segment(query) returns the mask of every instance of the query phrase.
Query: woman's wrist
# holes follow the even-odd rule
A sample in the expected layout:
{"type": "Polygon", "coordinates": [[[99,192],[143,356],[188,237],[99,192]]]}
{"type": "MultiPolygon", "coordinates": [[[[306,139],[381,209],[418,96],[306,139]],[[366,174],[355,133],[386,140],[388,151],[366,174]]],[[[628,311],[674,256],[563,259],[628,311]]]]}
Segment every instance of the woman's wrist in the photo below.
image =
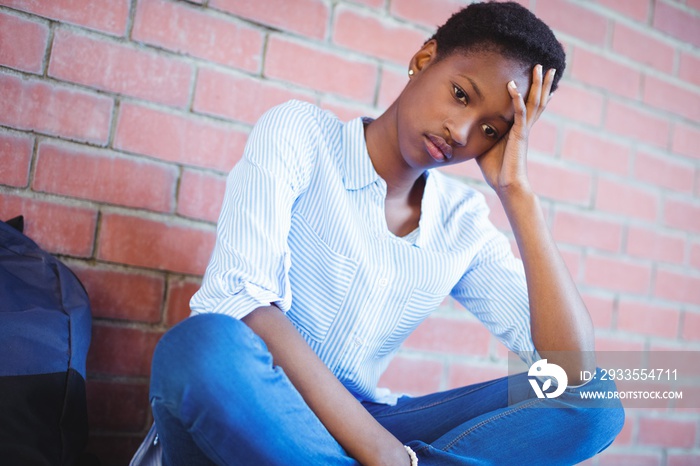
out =
{"type": "Polygon", "coordinates": [[[404,445],[404,447],[409,456],[411,462],[411,466],[418,466],[418,459],[416,454],[412,449],[412,448],[407,445],[404,445]]]}

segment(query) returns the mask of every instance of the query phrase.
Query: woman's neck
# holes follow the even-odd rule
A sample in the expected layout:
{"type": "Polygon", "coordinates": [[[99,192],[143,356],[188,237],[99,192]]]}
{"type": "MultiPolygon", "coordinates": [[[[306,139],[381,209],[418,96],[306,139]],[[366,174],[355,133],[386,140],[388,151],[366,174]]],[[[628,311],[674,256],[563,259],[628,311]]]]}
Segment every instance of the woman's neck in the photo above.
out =
{"type": "Polygon", "coordinates": [[[423,170],[416,169],[408,165],[401,154],[396,123],[396,104],[394,103],[378,118],[365,126],[365,137],[369,155],[376,172],[387,183],[387,199],[406,199],[410,197],[415,197],[415,190],[416,182],[423,174],[423,170]],[[414,196],[409,196],[413,192],[414,196]]]}

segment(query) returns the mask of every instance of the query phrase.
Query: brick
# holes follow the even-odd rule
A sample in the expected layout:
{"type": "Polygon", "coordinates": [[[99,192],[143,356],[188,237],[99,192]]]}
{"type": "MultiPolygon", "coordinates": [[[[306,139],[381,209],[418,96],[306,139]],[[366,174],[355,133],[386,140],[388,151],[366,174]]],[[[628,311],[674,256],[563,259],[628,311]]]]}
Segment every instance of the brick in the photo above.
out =
{"type": "Polygon", "coordinates": [[[657,214],[659,207],[659,201],[658,196],[648,191],[626,183],[599,177],[598,182],[595,205],[596,209],[611,213],[644,220],[653,221],[657,220],[657,214]]]}
{"type": "Polygon", "coordinates": [[[667,145],[670,127],[668,120],[664,118],[659,117],[654,113],[614,101],[609,101],[607,108],[605,129],[610,133],[631,138],[631,139],[665,149],[667,145]]]}
{"type": "MultiPolygon", "coordinates": [[[[647,65],[670,75],[673,71],[675,49],[669,44],[660,40],[649,34],[626,26],[620,23],[615,23],[612,44],[612,50],[645,65],[647,65]]],[[[632,0],[636,3],[641,4],[645,3],[637,0],[632,0]]]]}
{"type": "Polygon", "coordinates": [[[77,146],[44,142],[39,146],[33,185],[34,190],[59,194],[124,206],[164,212],[171,212],[174,207],[174,195],[178,172],[177,167],[134,157],[126,157],[110,152],[95,150],[89,151],[77,146]]]}
{"type": "Polygon", "coordinates": [[[557,142],[559,131],[556,125],[553,124],[546,120],[540,119],[532,128],[528,140],[528,148],[543,154],[554,156],[557,150],[557,142]]]}
{"type": "Polygon", "coordinates": [[[62,254],[79,257],[89,257],[92,253],[97,217],[97,212],[91,209],[15,196],[0,194],[0,219],[7,220],[20,215],[24,215],[25,221],[25,228],[24,233],[38,243],[41,247],[54,254],[62,254]]]}
{"type": "Polygon", "coordinates": [[[700,269],[700,243],[695,243],[691,245],[690,261],[690,265],[693,267],[700,269]]]}
{"type": "Polygon", "coordinates": [[[646,22],[649,14],[649,9],[650,3],[646,0],[596,0],[596,2],[606,7],[614,10],[628,17],[641,22],[646,22]]]}
{"type": "Polygon", "coordinates": [[[630,256],[653,260],[660,262],[668,262],[682,264],[684,260],[685,252],[685,241],[683,235],[664,233],[656,229],[652,229],[634,226],[629,226],[627,236],[626,251],[630,256]]]}
{"type": "Polygon", "coordinates": [[[173,326],[186,318],[190,315],[191,311],[189,304],[191,298],[199,289],[201,285],[200,281],[180,278],[171,278],[168,283],[168,288],[166,306],[165,321],[168,326],[173,326]]]}
{"type": "Polygon", "coordinates": [[[270,37],[268,41],[265,63],[265,76],[298,84],[305,87],[323,92],[327,92],[347,97],[361,102],[371,104],[374,98],[375,87],[378,77],[378,71],[377,66],[368,61],[355,60],[339,56],[336,51],[319,49],[275,35],[270,37]]]}
{"type": "Polygon", "coordinates": [[[342,121],[347,122],[359,117],[367,116],[375,119],[380,113],[376,108],[365,105],[357,104],[344,100],[335,99],[331,96],[326,96],[322,97],[318,105],[323,109],[329,111],[338,117],[342,121]]]}
{"type": "Polygon", "coordinates": [[[681,453],[676,454],[669,454],[667,457],[667,466],[697,466],[700,462],[700,454],[686,453],[688,454],[681,453]]]}
{"type": "Polygon", "coordinates": [[[182,174],[178,198],[177,213],[184,216],[213,222],[217,221],[218,217],[224,197],[226,181],[226,177],[222,175],[218,175],[195,170],[185,169],[182,174]]]}
{"type": "Polygon", "coordinates": [[[693,313],[689,311],[685,311],[683,319],[683,323],[681,327],[681,339],[688,341],[700,341],[700,314],[696,313],[693,313]]]}
{"type": "Polygon", "coordinates": [[[537,0],[535,10],[536,15],[553,29],[583,40],[590,44],[601,45],[605,44],[608,26],[608,22],[606,18],[592,11],[567,2],[563,0],[537,0]]]}
{"type": "Polygon", "coordinates": [[[72,266],[71,268],[81,280],[89,294],[92,311],[94,317],[153,323],[160,321],[165,286],[163,277],[123,270],[84,266],[72,266]]]}
{"type": "Polygon", "coordinates": [[[666,199],[664,207],[664,218],[665,224],[671,227],[691,232],[700,232],[700,204],[696,204],[682,200],[670,199],[666,199]]]}
{"type": "Polygon", "coordinates": [[[434,30],[439,26],[445,23],[448,18],[454,13],[465,6],[463,2],[456,0],[445,0],[437,2],[433,0],[392,0],[390,3],[390,13],[394,16],[411,21],[428,27],[434,30]]]}
{"type": "Polygon", "coordinates": [[[408,81],[408,78],[406,72],[400,72],[395,69],[384,66],[381,70],[379,93],[378,95],[377,104],[381,109],[385,109],[389,107],[401,93],[408,81]]]}
{"type": "Polygon", "coordinates": [[[686,4],[687,4],[688,7],[698,10],[700,10],[700,0],[687,0],[686,4]]]}
{"type": "Polygon", "coordinates": [[[193,66],[183,61],[124,45],[59,29],[55,34],[48,71],[49,75],[58,79],[81,84],[101,90],[121,94],[172,106],[185,107],[189,101],[189,94],[193,73],[193,66]]]}
{"type": "Polygon", "coordinates": [[[558,165],[547,164],[535,161],[528,161],[528,174],[535,192],[542,196],[562,201],[581,204],[588,204],[590,199],[592,178],[588,173],[564,166],[558,165]]]}
{"type": "Polygon", "coordinates": [[[163,0],[143,0],[138,3],[132,35],[134,40],[144,42],[189,55],[247,71],[256,72],[260,70],[263,42],[263,35],[261,31],[234,21],[210,14],[181,2],[167,2],[163,0]]]}
{"type": "Polygon", "coordinates": [[[139,384],[110,381],[87,380],[86,387],[88,414],[91,429],[134,432],[140,431],[143,427],[150,412],[148,385],[144,383],[139,384]]]}
{"type": "Polygon", "coordinates": [[[585,284],[619,292],[626,292],[640,294],[646,294],[649,289],[651,281],[651,267],[648,265],[643,265],[620,258],[612,258],[589,254],[586,258],[584,280],[585,284]]]}
{"type": "Polygon", "coordinates": [[[1,0],[1,4],[40,16],[85,27],[113,35],[121,36],[125,34],[129,11],[130,0],[63,0],[41,1],[13,0],[1,0]]]}
{"type": "Polygon", "coordinates": [[[622,300],[618,305],[618,310],[617,329],[620,330],[651,336],[656,336],[666,338],[676,338],[678,334],[680,312],[675,309],[663,306],[654,305],[642,302],[622,300]]]}
{"type": "Polygon", "coordinates": [[[656,274],[656,280],[654,288],[654,296],[674,301],[687,303],[696,305],[700,304],[700,278],[697,276],[691,276],[687,273],[677,272],[671,270],[659,268],[656,274]]]}
{"type": "Polygon", "coordinates": [[[380,379],[378,386],[382,387],[386,387],[395,392],[403,392],[415,396],[433,393],[439,390],[441,377],[443,370],[443,366],[440,362],[427,360],[409,359],[405,357],[399,356],[394,358],[380,379]],[[421,374],[417,378],[416,374],[421,374]]]}
{"type": "Polygon", "coordinates": [[[162,335],[162,331],[155,331],[113,326],[100,323],[93,323],[90,351],[87,356],[87,370],[89,374],[142,377],[146,377],[150,375],[151,364],[154,348],[162,335]]]}
{"type": "MultiPolygon", "coordinates": [[[[644,340],[634,341],[629,339],[629,337],[620,337],[622,336],[610,337],[596,336],[595,341],[595,347],[598,354],[606,354],[603,352],[639,352],[646,351],[644,340]]],[[[600,366],[600,361],[598,363],[600,366]]]]}
{"type": "Polygon", "coordinates": [[[620,432],[615,439],[614,442],[616,446],[623,445],[628,445],[632,443],[632,436],[636,423],[636,419],[628,415],[625,418],[623,426],[620,432]]]}
{"type": "Polygon", "coordinates": [[[694,182],[694,166],[690,164],[668,156],[658,156],[643,151],[637,152],[635,163],[635,177],[639,180],[664,188],[684,193],[692,194],[694,182]]]}
{"type": "Polygon", "coordinates": [[[644,90],[644,102],[650,105],[679,115],[694,121],[700,120],[700,92],[698,92],[683,88],[667,81],[661,80],[651,76],[646,76],[644,90]]]}
{"type": "Polygon", "coordinates": [[[678,76],[682,79],[697,86],[700,86],[700,58],[688,53],[681,52],[678,76]]]}
{"type": "Polygon", "coordinates": [[[573,53],[573,60],[571,68],[571,76],[575,79],[590,85],[604,89],[621,96],[634,99],[638,97],[640,91],[641,81],[641,73],[633,68],[584,49],[576,47],[573,53]]]}
{"type": "Polygon", "coordinates": [[[302,100],[313,102],[313,97],[309,94],[300,92],[265,80],[239,75],[233,75],[209,68],[201,68],[198,74],[193,109],[197,112],[214,115],[251,124],[255,123],[263,113],[272,107],[292,99],[302,100]]]}
{"type": "Polygon", "coordinates": [[[602,329],[610,328],[612,324],[612,316],[614,309],[614,300],[610,297],[604,297],[587,294],[582,294],[582,298],[591,317],[594,327],[602,329]]]}
{"type": "MultiPolygon", "coordinates": [[[[679,384],[673,384],[672,381],[665,381],[657,379],[656,383],[661,384],[681,386],[694,385],[695,389],[700,390],[700,386],[692,383],[687,379],[681,379],[680,375],[686,376],[691,374],[696,377],[700,375],[700,368],[697,363],[696,359],[692,357],[692,353],[686,353],[682,356],[670,354],[690,350],[692,346],[679,341],[669,342],[655,340],[651,340],[648,348],[650,353],[647,355],[648,367],[659,367],[666,366],[671,359],[673,362],[671,369],[676,369],[679,374],[678,380],[679,384]]],[[[652,384],[655,382],[649,381],[648,383],[652,384]]]]}
{"type": "Polygon", "coordinates": [[[420,48],[427,38],[425,33],[413,27],[385,19],[370,13],[363,13],[355,9],[340,7],[335,10],[335,20],[333,30],[333,42],[337,44],[348,48],[380,59],[392,61],[398,64],[406,64],[420,48]]]}
{"type": "Polygon", "coordinates": [[[274,28],[296,33],[316,39],[323,39],[326,34],[326,29],[330,14],[330,7],[321,0],[267,0],[263,2],[232,0],[211,0],[208,7],[222,10],[233,14],[274,28]]]}
{"type": "Polygon", "coordinates": [[[684,42],[690,43],[696,47],[700,47],[700,17],[688,14],[687,12],[668,3],[660,1],[655,3],[653,22],[653,27],[671,36],[684,42]]]}
{"type": "Polygon", "coordinates": [[[34,138],[28,135],[21,134],[16,134],[0,133],[0,184],[18,187],[22,187],[27,186],[30,166],[34,142],[34,138]]]}
{"type": "Polygon", "coordinates": [[[654,445],[666,447],[689,448],[694,446],[697,429],[697,422],[695,421],[666,419],[658,418],[641,417],[638,422],[639,426],[638,435],[638,443],[644,445],[654,445]]]}
{"type": "Polygon", "coordinates": [[[613,252],[620,252],[622,241],[622,224],[603,219],[598,216],[584,212],[574,212],[558,210],[555,214],[552,229],[553,236],[556,241],[613,252]]]}
{"type": "Polygon", "coordinates": [[[43,60],[47,45],[49,31],[46,24],[27,20],[19,17],[0,12],[0,65],[22,71],[33,73],[41,73],[43,64],[43,60]]]}
{"type": "Polygon", "coordinates": [[[630,146],[622,144],[589,132],[579,130],[575,128],[567,128],[564,138],[564,143],[562,149],[561,154],[564,159],[571,160],[591,167],[595,169],[623,175],[627,174],[629,170],[630,160],[630,146]]]}
{"type": "Polygon", "coordinates": [[[175,163],[215,169],[227,173],[241,157],[247,134],[227,124],[215,122],[208,119],[185,114],[172,113],[129,103],[122,103],[118,118],[114,146],[119,149],[148,156],[175,163]]]}
{"type": "Polygon", "coordinates": [[[0,101],[0,124],[18,129],[29,130],[97,144],[106,144],[109,132],[113,103],[112,99],[90,93],[31,79],[24,79],[0,73],[0,93],[3,97],[0,101]]]}
{"type": "Polygon", "coordinates": [[[688,125],[677,121],[674,125],[673,135],[671,145],[671,150],[676,153],[690,157],[696,158],[700,158],[700,127],[688,125]]]}
{"type": "Polygon", "coordinates": [[[580,122],[593,126],[598,126],[602,123],[603,107],[603,96],[598,92],[575,87],[565,82],[560,84],[552,99],[548,104],[548,112],[553,113],[580,122]]]}
{"type": "Polygon", "coordinates": [[[377,8],[382,7],[384,4],[385,0],[348,0],[354,3],[365,5],[370,7],[377,8]]]}
{"type": "Polygon", "coordinates": [[[624,453],[604,452],[599,456],[598,466],[662,466],[661,453],[624,453]]]}
{"type": "Polygon", "coordinates": [[[504,377],[508,375],[508,368],[505,366],[484,366],[473,364],[454,363],[449,366],[448,371],[448,389],[467,386],[504,377]]]}
{"type": "Polygon", "coordinates": [[[215,236],[213,231],[190,227],[170,221],[163,222],[116,214],[104,214],[102,218],[98,259],[124,264],[196,275],[202,275],[205,269],[214,244],[215,236]]]}
{"type": "Polygon", "coordinates": [[[488,356],[489,348],[490,334],[482,324],[478,322],[460,320],[437,317],[432,317],[424,321],[404,342],[403,347],[424,351],[475,356],[488,356]]]}

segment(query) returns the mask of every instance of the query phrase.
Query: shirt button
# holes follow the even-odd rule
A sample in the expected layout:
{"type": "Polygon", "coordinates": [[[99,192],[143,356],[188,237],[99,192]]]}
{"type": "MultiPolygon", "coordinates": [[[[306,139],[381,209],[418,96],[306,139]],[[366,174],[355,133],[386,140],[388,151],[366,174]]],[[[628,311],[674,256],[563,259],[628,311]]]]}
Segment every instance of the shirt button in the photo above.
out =
{"type": "Polygon", "coordinates": [[[388,284],[388,279],[386,278],[381,278],[378,283],[380,287],[386,287],[388,284]]]}
{"type": "Polygon", "coordinates": [[[361,339],[356,337],[355,339],[354,337],[354,343],[356,347],[360,347],[362,345],[362,341],[361,339]]]}

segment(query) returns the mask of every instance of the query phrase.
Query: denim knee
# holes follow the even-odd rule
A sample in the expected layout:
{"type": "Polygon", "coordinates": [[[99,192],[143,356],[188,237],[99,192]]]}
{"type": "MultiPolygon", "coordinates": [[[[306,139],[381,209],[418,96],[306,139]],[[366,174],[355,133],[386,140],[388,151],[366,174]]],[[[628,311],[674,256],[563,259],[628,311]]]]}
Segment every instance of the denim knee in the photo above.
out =
{"type": "Polygon", "coordinates": [[[186,319],[168,331],[157,344],[152,361],[151,388],[151,399],[155,396],[177,403],[181,400],[184,392],[195,392],[207,397],[209,392],[216,389],[217,381],[222,377],[246,380],[251,366],[251,358],[268,354],[264,343],[249,327],[239,320],[226,315],[209,313],[196,315],[186,319]]]}
{"type": "Polygon", "coordinates": [[[577,409],[577,424],[580,434],[597,440],[596,444],[591,446],[595,449],[592,454],[598,453],[608,447],[614,440],[622,429],[625,418],[625,412],[620,400],[612,395],[612,398],[586,398],[581,395],[582,392],[601,392],[608,396],[617,392],[616,384],[611,380],[600,380],[601,372],[597,370],[597,379],[590,382],[582,387],[571,390],[573,396],[571,398],[577,409]]]}

